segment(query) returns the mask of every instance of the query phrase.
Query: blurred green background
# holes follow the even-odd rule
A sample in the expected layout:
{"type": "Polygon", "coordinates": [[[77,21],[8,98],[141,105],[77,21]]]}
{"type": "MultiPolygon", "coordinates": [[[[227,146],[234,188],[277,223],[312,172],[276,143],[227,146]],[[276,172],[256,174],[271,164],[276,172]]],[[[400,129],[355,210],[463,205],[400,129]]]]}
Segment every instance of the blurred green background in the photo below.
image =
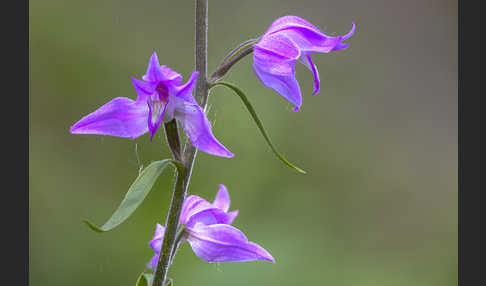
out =
{"type": "MultiPolygon", "coordinates": [[[[186,243],[181,249],[169,274],[177,285],[428,285],[457,285],[457,131],[457,1],[342,0],[338,1],[313,1],[209,0],[209,71],[213,70],[228,51],[239,43],[264,32],[275,19],[286,14],[302,16],[330,35],[345,34],[355,20],[357,29],[347,50],[313,56],[321,76],[321,93],[312,97],[313,75],[302,65],[297,65],[297,75],[303,94],[303,107],[299,113],[273,90],[265,88],[252,72],[250,56],[237,64],[226,80],[236,83],[247,93],[278,149],[291,161],[309,172],[302,176],[280,163],[272,154],[240,100],[225,88],[216,88],[210,98],[209,115],[215,135],[236,155],[233,159],[218,158],[199,151],[189,191],[212,201],[221,182],[229,188],[233,208],[241,211],[234,225],[244,231],[249,239],[265,247],[276,259],[276,263],[258,262],[209,264],[199,259],[186,243]]],[[[137,97],[129,78],[143,76],[150,55],[156,50],[161,62],[188,78],[193,69],[193,29],[194,1],[87,0],[83,1],[31,0],[30,5],[30,103],[29,175],[30,193],[30,285],[133,285],[153,253],[148,245],[156,223],[165,221],[174,177],[171,171],[166,171],[142,205],[128,221],[113,231],[102,234],[94,233],[80,221],[83,217],[101,225],[117,207],[141,166],[170,156],[162,132],[151,143],[147,134],[135,140],[92,135],[71,135],[68,128],[78,120],[116,96],[137,97]]]]}

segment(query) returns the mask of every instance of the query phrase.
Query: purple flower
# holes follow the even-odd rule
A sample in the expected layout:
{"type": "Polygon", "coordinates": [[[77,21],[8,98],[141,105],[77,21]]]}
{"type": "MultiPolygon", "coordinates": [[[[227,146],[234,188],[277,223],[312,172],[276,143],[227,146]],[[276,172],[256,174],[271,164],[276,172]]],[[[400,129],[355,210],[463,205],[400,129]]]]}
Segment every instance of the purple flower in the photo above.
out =
{"type": "Polygon", "coordinates": [[[353,35],[355,28],[354,22],[351,29],[346,35],[333,37],[321,33],[318,28],[302,18],[295,16],[284,16],[274,21],[270,27],[254,46],[253,59],[254,59],[253,68],[258,78],[262,81],[265,86],[275,90],[290,102],[295,105],[294,111],[299,111],[302,103],[302,99],[299,85],[295,77],[295,72],[294,65],[296,61],[301,62],[312,71],[315,80],[314,87],[314,94],[319,93],[319,77],[317,68],[312,61],[310,55],[312,53],[328,53],[334,50],[339,50],[347,48],[348,44],[342,42],[353,35]]]}
{"type": "MultiPolygon", "coordinates": [[[[183,241],[187,241],[197,256],[208,262],[238,262],[256,260],[266,260],[274,262],[274,258],[264,249],[255,243],[249,242],[245,235],[231,224],[238,214],[238,210],[228,212],[230,205],[230,198],[227,190],[225,186],[221,184],[213,204],[198,196],[192,195],[187,197],[184,201],[181,212],[180,222],[184,227],[183,241]]],[[[165,228],[159,224],[157,224],[154,236],[149,244],[155,254],[147,266],[151,268],[156,268],[164,236],[165,228]]]]}
{"type": "Polygon", "coordinates": [[[70,132],[74,134],[95,134],[129,138],[134,139],[150,131],[151,141],[162,121],[168,122],[175,118],[180,122],[185,132],[195,147],[209,154],[225,157],[235,156],[219,142],[212,133],[210,124],[204,112],[192,96],[198,74],[198,72],[193,72],[190,78],[186,83],[182,85],[182,76],[165,66],[160,66],[156,53],[154,52],[150,59],[146,73],[141,80],[131,78],[138,96],[136,101],[123,97],[117,97],[81,119],[71,127],[70,132]]]}

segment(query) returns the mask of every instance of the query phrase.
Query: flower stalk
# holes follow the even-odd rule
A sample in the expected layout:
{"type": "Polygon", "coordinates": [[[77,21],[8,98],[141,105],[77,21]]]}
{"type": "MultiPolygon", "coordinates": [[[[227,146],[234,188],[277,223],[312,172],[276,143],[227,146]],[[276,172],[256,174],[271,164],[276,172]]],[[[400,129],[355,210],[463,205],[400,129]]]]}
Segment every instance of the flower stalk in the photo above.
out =
{"type": "MultiPolygon", "coordinates": [[[[162,249],[153,278],[152,286],[164,286],[170,265],[171,259],[177,243],[176,237],[182,205],[186,196],[197,151],[194,145],[188,140],[185,145],[182,158],[184,166],[183,172],[178,172],[170,207],[166,223],[166,229],[162,245],[162,249]]],[[[199,73],[196,84],[196,93],[195,98],[201,107],[205,112],[209,90],[209,85],[207,81],[207,44],[208,0],[195,0],[196,9],[195,14],[195,63],[196,69],[199,73]]],[[[169,143],[176,140],[171,136],[176,136],[172,133],[167,133],[169,143]]]]}
{"type": "Polygon", "coordinates": [[[241,44],[228,54],[228,55],[217,68],[213,73],[209,81],[210,85],[214,83],[226,75],[229,70],[239,61],[246,56],[253,52],[253,46],[259,39],[251,39],[241,44]]]}
{"type": "Polygon", "coordinates": [[[169,122],[164,124],[165,131],[167,142],[173,155],[173,158],[178,161],[181,161],[181,152],[180,137],[178,131],[178,127],[177,122],[174,118],[173,120],[169,122]]]}
{"type": "Polygon", "coordinates": [[[250,39],[240,44],[228,53],[226,57],[223,59],[222,64],[223,64],[234,57],[236,53],[241,52],[241,51],[249,46],[251,46],[257,42],[259,40],[257,39],[250,39]]]}

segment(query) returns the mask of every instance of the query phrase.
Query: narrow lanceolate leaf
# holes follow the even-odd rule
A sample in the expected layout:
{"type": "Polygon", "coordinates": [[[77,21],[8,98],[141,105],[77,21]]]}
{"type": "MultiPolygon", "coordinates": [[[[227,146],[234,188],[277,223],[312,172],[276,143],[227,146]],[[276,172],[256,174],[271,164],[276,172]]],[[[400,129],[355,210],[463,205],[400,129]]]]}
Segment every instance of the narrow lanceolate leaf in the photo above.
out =
{"type": "Polygon", "coordinates": [[[306,172],[300,168],[296,166],[291,163],[278,152],[272,143],[269,137],[264,128],[262,123],[258,117],[254,109],[246,96],[240,89],[233,85],[229,83],[225,82],[215,82],[211,87],[219,85],[225,86],[233,90],[240,98],[250,113],[253,119],[257,125],[263,136],[275,155],[285,164],[295,170],[301,173],[305,174],[306,172]]]}
{"type": "Polygon", "coordinates": [[[142,273],[139,277],[136,283],[136,286],[151,286],[152,281],[153,277],[153,274],[146,273],[142,273]]]}
{"type": "Polygon", "coordinates": [[[97,232],[105,232],[114,228],[126,220],[137,208],[143,201],[152,188],[155,182],[167,165],[171,164],[176,167],[179,174],[183,176],[184,170],[184,166],[180,162],[170,159],[167,159],[159,161],[153,162],[143,170],[132,184],[129,189],[120,205],[104,225],[99,227],[86,220],[83,220],[91,229],[97,232]]]}

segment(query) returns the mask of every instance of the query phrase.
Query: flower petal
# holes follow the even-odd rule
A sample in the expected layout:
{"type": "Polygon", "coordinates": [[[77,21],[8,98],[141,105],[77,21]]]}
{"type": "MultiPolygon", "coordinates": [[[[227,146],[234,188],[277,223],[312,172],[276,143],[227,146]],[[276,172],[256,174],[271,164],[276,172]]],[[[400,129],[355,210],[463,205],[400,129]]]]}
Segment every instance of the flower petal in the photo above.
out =
{"type": "Polygon", "coordinates": [[[158,59],[156,52],[154,52],[151,57],[149,61],[148,67],[146,73],[142,78],[144,81],[151,82],[156,82],[161,81],[165,78],[163,74],[162,73],[158,59]]]}
{"type": "Polygon", "coordinates": [[[170,81],[172,84],[176,85],[180,85],[182,81],[182,76],[178,73],[168,67],[164,65],[163,65],[159,67],[166,81],[170,81]]]}
{"type": "Polygon", "coordinates": [[[149,245],[156,253],[160,253],[161,247],[165,232],[165,227],[157,223],[156,228],[154,235],[152,239],[149,243],[149,245]]]}
{"type": "Polygon", "coordinates": [[[158,110],[153,110],[151,105],[149,101],[147,101],[148,111],[149,109],[147,121],[149,132],[150,130],[150,140],[152,140],[154,135],[158,129],[161,123],[165,113],[169,100],[165,103],[161,102],[160,101],[155,103],[159,106],[155,108],[158,110]]]}
{"type": "Polygon", "coordinates": [[[218,208],[210,208],[196,213],[189,218],[185,223],[185,227],[191,228],[198,224],[208,225],[217,224],[231,224],[235,217],[234,214],[227,213],[218,208]]]}
{"type": "Polygon", "coordinates": [[[333,50],[338,50],[345,49],[350,45],[346,43],[342,43],[342,41],[346,40],[354,34],[356,26],[354,22],[353,21],[351,30],[345,35],[340,38],[342,38],[339,44],[336,45],[333,50]]]}
{"type": "Polygon", "coordinates": [[[342,40],[342,36],[334,37],[325,35],[321,33],[317,34],[306,29],[295,27],[296,28],[281,31],[277,34],[283,35],[290,39],[301,52],[311,52],[328,53],[334,49],[342,40]]]}
{"type": "Polygon", "coordinates": [[[239,262],[255,260],[266,260],[274,262],[274,258],[264,249],[255,243],[249,242],[244,234],[239,230],[231,225],[223,224],[215,224],[211,225],[197,225],[195,228],[187,229],[189,235],[187,239],[196,255],[207,262],[239,262]]]}
{"type": "Polygon", "coordinates": [[[214,206],[210,203],[204,199],[198,196],[194,195],[190,195],[184,200],[183,205],[181,211],[180,219],[179,220],[181,224],[186,224],[193,215],[204,210],[214,208],[214,206]]]}
{"type": "Polygon", "coordinates": [[[285,59],[288,60],[295,60],[300,57],[300,52],[297,46],[293,43],[291,39],[290,39],[284,35],[278,34],[273,34],[261,38],[258,43],[254,45],[254,49],[258,49],[258,51],[264,51],[273,57],[281,58],[276,60],[280,61],[285,59]]]}
{"type": "Polygon", "coordinates": [[[134,139],[142,135],[148,131],[147,121],[148,109],[145,104],[140,104],[130,99],[122,97],[118,97],[107,103],[95,111],[87,115],[73,125],[69,131],[73,134],[91,134],[106,135],[126,138],[127,137],[134,139]]]}
{"type": "Polygon", "coordinates": [[[308,68],[312,71],[314,79],[314,91],[313,93],[314,95],[318,93],[320,88],[320,81],[318,72],[317,67],[312,61],[312,60],[309,54],[305,54],[298,60],[301,62],[308,68]]]}
{"type": "Polygon", "coordinates": [[[254,45],[253,60],[254,58],[253,66],[255,73],[265,86],[273,89],[290,102],[295,105],[295,111],[298,111],[302,103],[302,99],[299,85],[295,77],[295,71],[294,66],[297,59],[301,57],[301,53],[287,37],[280,35],[272,35],[263,38],[260,42],[254,45]]]}
{"type": "Polygon", "coordinates": [[[159,254],[156,253],[152,258],[149,263],[148,262],[146,266],[151,269],[156,269],[158,262],[159,258],[159,254]]]}
{"type": "Polygon", "coordinates": [[[199,105],[186,102],[184,104],[176,107],[174,115],[180,122],[183,129],[195,147],[202,151],[212,155],[224,157],[233,157],[234,155],[215,138],[211,130],[211,125],[204,112],[199,105]]]}
{"type": "Polygon", "coordinates": [[[192,94],[195,87],[197,78],[199,74],[200,73],[196,71],[191,74],[191,75],[190,79],[183,85],[179,86],[177,89],[176,97],[182,98],[183,100],[192,104],[197,104],[197,103],[192,94]]]}
{"type": "Polygon", "coordinates": [[[255,73],[260,80],[266,87],[274,89],[276,91],[295,106],[294,111],[299,111],[302,104],[302,98],[300,90],[300,86],[295,77],[295,71],[289,74],[273,74],[262,69],[261,65],[257,59],[258,56],[255,53],[253,68],[255,73]]]}
{"type": "Polygon", "coordinates": [[[133,84],[138,96],[137,101],[138,103],[145,102],[146,102],[149,97],[150,96],[155,93],[155,85],[151,83],[143,81],[137,79],[132,77],[131,80],[133,84]]]}
{"type": "Polygon", "coordinates": [[[213,203],[214,206],[226,212],[229,210],[230,204],[230,197],[226,187],[222,184],[220,184],[219,187],[219,189],[215,199],[213,203]]]}
{"type": "Polygon", "coordinates": [[[301,27],[306,28],[311,31],[313,31],[316,33],[321,33],[319,29],[306,20],[300,17],[291,15],[287,15],[279,18],[274,21],[270,27],[266,32],[265,35],[273,33],[290,28],[291,27],[301,27]]]}
{"type": "Polygon", "coordinates": [[[226,217],[227,221],[226,224],[232,224],[234,220],[237,216],[239,212],[238,210],[235,210],[227,213],[227,219],[226,217]]]}
{"type": "Polygon", "coordinates": [[[292,41],[301,52],[316,52],[327,53],[333,50],[341,49],[347,47],[347,44],[342,44],[341,42],[349,38],[354,32],[354,22],[353,27],[349,33],[343,36],[329,36],[324,34],[316,27],[304,19],[296,16],[284,16],[274,21],[274,22],[264,35],[263,38],[275,35],[284,35],[292,41]]]}

